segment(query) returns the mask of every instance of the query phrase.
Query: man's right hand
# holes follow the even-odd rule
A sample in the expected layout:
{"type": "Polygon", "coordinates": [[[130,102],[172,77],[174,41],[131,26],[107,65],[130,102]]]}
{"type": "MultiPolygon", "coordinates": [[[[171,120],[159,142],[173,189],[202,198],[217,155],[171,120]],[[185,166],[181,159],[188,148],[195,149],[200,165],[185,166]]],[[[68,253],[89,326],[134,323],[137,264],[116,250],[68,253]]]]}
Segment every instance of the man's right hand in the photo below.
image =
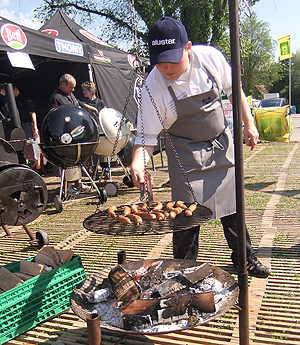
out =
{"type": "Polygon", "coordinates": [[[131,171],[132,180],[135,186],[136,187],[140,189],[142,185],[145,181],[144,176],[144,170],[145,166],[143,165],[147,164],[151,156],[153,151],[153,147],[151,146],[146,146],[145,149],[145,153],[142,145],[135,145],[133,149],[131,171]],[[145,160],[144,157],[144,152],[145,154],[145,160]]]}

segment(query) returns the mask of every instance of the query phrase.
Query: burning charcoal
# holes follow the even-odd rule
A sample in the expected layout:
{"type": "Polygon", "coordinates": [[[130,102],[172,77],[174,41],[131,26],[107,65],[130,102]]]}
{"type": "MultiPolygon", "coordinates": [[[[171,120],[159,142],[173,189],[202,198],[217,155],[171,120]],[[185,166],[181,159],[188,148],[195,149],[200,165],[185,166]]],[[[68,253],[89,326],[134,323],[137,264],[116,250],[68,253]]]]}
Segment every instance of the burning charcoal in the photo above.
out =
{"type": "Polygon", "coordinates": [[[153,287],[152,287],[148,289],[141,293],[140,298],[141,299],[150,299],[159,298],[160,296],[155,286],[153,287]]]}
{"type": "Polygon", "coordinates": [[[182,274],[182,272],[180,271],[173,271],[171,272],[164,272],[164,277],[167,279],[171,279],[178,276],[182,274]]]}
{"type": "Polygon", "coordinates": [[[105,301],[111,296],[112,292],[113,291],[109,288],[107,288],[103,289],[97,290],[91,293],[88,299],[88,302],[93,303],[99,303],[105,301]]]}
{"type": "Polygon", "coordinates": [[[204,279],[213,273],[210,265],[207,263],[205,263],[200,266],[198,266],[191,268],[185,269],[182,276],[187,280],[193,285],[204,279]]]}
{"type": "Polygon", "coordinates": [[[158,308],[159,304],[159,299],[145,300],[138,299],[125,306],[125,308],[122,308],[122,314],[130,314],[144,316],[149,315],[153,315],[153,312],[158,308]]]}
{"type": "Polygon", "coordinates": [[[182,294],[178,293],[170,298],[161,300],[160,303],[160,307],[164,310],[161,314],[161,316],[165,319],[172,317],[184,315],[188,310],[188,307],[192,299],[192,295],[190,294],[182,294]]]}
{"type": "Polygon", "coordinates": [[[161,297],[166,297],[176,292],[181,291],[187,288],[187,286],[182,284],[174,279],[169,279],[156,286],[156,290],[157,290],[161,297]]]}
{"type": "Polygon", "coordinates": [[[196,294],[192,294],[192,299],[190,305],[192,307],[198,310],[199,311],[207,313],[212,313],[216,311],[214,297],[212,290],[211,292],[208,292],[196,294]]]}
{"type": "Polygon", "coordinates": [[[135,283],[128,273],[124,270],[124,268],[119,265],[118,265],[109,272],[108,278],[112,288],[114,294],[116,299],[119,301],[131,301],[137,299],[139,295],[139,291],[135,283]]]}
{"type": "Polygon", "coordinates": [[[147,274],[142,277],[141,278],[139,284],[140,282],[140,286],[144,289],[147,289],[157,284],[161,279],[161,270],[159,269],[161,266],[163,261],[159,260],[154,262],[150,265],[148,266],[148,270],[147,274]]]}
{"type": "Polygon", "coordinates": [[[167,299],[162,299],[160,303],[161,303],[161,307],[164,308],[173,307],[183,305],[188,306],[192,299],[192,295],[190,294],[177,294],[167,299]]]}
{"type": "Polygon", "coordinates": [[[123,318],[123,321],[124,329],[130,331],[138,330],[141,326],[146,325],[150,325],[152,322],[151,318],[149,315],[145,316],[141,316],[129,314],[124,314],[122,318],[123,318]]]}
{"type": "Polygon", "coordinates": [[[187,307],[184,305],[179,305],[181,306],[172,307],[164,309],[162,313],[162,317],[165,319],[167,319],[171,317],[180,316],[185,314],[187,310],[187,307]]]}
{"type": "Polygon", "coordinates": [[[138,269],[139,270],[134,271],[133,276],[132,274],[133,279],[135,282],[139,282],[140,281],[142,277],[146,275],[148,271],[145,267],[142,267],[138,269]]]}

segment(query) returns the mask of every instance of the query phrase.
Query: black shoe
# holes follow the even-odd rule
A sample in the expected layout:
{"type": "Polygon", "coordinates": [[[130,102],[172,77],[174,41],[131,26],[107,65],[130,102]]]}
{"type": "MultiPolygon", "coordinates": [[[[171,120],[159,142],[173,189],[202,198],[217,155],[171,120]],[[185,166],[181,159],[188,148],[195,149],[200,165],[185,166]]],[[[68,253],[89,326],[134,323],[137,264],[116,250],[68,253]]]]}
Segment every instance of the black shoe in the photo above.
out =
{"type": "Polygon", "coordinates": [[[44,177],[44,174],[42,170],[41,169],[37,169],[36,173],[37,172],[41,177],[44,177]]]}
{"type": "MultiPolygon", "coordinates": [[[[254,277],[261,278],[267,278],[272,272],[270,268],[262,264],[253,253],[251,256],[247,258],[247,264],[246,268],[248,272],[249,275],[254,277]]],[[[231,256],[233,264],[236,268],[238,268],[237,261],[237,256],[232,252],[231,256]]]]}
{"type": "Polygon", "coordinates": [[[270,268],[264,265],[258,260],[254,254],[253,254],[248,258],[247,259],[247,270],[249,275],[259,278],[267,278],[272,272],[270,268]]]}

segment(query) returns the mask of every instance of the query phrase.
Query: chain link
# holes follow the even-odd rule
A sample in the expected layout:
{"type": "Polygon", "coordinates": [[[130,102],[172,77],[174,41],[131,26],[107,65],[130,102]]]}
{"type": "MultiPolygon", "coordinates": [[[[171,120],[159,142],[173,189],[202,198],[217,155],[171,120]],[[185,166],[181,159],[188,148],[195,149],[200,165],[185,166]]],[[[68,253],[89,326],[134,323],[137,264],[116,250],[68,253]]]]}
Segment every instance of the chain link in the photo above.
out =
{"type": "Polygon", "coordinates": [[[134,4],[134,0],[130,0],[131,8],[131,17],[132,33],[134,41],[133,45],[134,51],[136,56],[138,56],[138,42],[137,37],[136,22],[135,11],[134,4]]]}
{"type": "Polygon", "coordinates": [[[115,154],[115,153],[118,143],[120,136],[122,126],[127,122],[126,117],[127,109],[130,99],[133,94],[133,90],[136,78],[137,78],[139,66],[140,66],[140,61],[138,57],[138,43],[137,39],[136,22],[135,15],[134,0],[130,0],[131,8],[131,13],[132,33],[134,41],[134,48],[136,60],[135,61],[136,68],[134,73],[133,74],[130,85],[128,95],[125,102],[124,106],[121,120],[119,126],[111,155],[112,158],[115,154]]]}

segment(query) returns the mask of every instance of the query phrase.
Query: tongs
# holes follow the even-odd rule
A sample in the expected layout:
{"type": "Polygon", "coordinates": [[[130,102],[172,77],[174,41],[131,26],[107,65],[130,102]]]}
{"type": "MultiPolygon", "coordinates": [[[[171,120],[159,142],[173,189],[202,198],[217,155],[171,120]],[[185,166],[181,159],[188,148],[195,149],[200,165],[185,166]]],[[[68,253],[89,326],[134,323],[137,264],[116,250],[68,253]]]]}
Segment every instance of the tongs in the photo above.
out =
{"type": "Polygon", "coordinates": [[[147,198],[147,203],[150,208],[154,203],[153,198],[153,194],[151,180],[151,176],[149,172],[147,171],[145,171],[145,182],[142,184],[140,192],[140,200],[142,203],[144,199],[147,198]]]}

